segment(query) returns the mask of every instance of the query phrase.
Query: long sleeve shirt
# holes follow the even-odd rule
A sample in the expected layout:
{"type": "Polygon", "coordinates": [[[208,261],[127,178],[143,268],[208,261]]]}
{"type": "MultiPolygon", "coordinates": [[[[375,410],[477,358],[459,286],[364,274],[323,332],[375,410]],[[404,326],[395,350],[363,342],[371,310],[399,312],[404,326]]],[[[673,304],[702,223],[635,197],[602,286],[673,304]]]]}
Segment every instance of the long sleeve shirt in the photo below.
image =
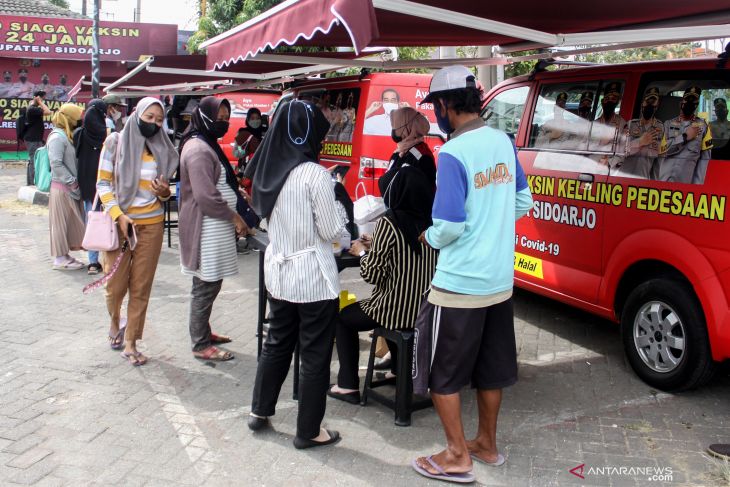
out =
{"type": "Polygon", "coordinates": [[[426,232],[426,238],[430,245],[440,251],[436,272],[432,283],[434,287],[453,293],[478,296],[487,296],[512,290],[513,282],[515,220],[525,214],[533,204],[525,176],[518,162],[514,148],[508,136],[502,132],[488,127],[480,120],[475,120],[442,147],[438,157],[437,190],[432,213],[433,225],[426,232]]]}
{"type": "Polygon", "coordinates": [[[265,280],[267,289],[273,298],[294,303],[307,303],[335,299],[339,297],[339,278],[332,245],[333,240],[340,235],[345,223],[335,205],[335,196],[329,172],[317,163],[307,162],[299,165],[291,171],[280,193],[268,222],[268,230],[270,242],[265,254],[265,280]]]}

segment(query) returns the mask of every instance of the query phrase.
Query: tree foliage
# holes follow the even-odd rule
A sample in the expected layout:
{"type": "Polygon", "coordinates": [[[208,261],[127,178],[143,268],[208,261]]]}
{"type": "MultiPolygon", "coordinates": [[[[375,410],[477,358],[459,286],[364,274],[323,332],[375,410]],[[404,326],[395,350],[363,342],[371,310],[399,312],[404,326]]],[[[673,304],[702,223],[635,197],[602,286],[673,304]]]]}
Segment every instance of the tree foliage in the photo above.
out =
{"type": "Polygon", "coordinates": [[[70,5],[68,1],[66,0],[48,0],[50,4],[66,9],[70,9],[70,5]]]}

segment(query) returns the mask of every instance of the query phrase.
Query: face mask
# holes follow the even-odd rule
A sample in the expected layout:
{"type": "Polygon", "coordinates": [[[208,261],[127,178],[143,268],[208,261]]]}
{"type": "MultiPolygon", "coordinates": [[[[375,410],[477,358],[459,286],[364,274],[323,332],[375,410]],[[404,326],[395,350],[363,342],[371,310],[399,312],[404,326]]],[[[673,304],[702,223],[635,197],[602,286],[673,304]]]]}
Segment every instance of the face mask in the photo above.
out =
{"type": "Polygon", "coordinates": [[[685,102],[682,107],[681,109],[684,116],[689,117],[693,115],[697,107],[696,103],[689,102],[685,102]]]}
{"type": "Polygon", "coordinates": [[[394,110],[398,109],[399,107],[400,106],[396,103],[383,103],[383,108],[386,114],[389,115],[394,110]]]}
{"type": "Polygon", "coordinates": [[[68,81],[64,78],[63,77],[60,81],[61,85],[64,85],[65,86],[67,82],[68,81]]]}
{"type": "Polygon", "coordinates": [[[614,112],[617,106],[617,103],[611,102],[603,102],[602,105],[604,116],[605,117],[611,116],[614,112]]]}
{"type": "Polygon", "coordinates": [[[259,119],[255,120],[251,120],[248,122],[248,126],[251,128],[256,129],[260,128],[262,124],[262,121],[259,119]]]}
{"type": "Polygon", "coordinates": [[[19,80],[23,83],[25,83],[27,81],[27,77],[23,77],[25,76],[19,78],[19,80]]]}
{"type": "Polygon", "coordinates": [[[154,136],[160,130],[160,126],[155,123],[151,122],[146,122],[142,120],[138,120],[138,126],[142,134],[145,138],[149,138],[154,136]]]}
{"type": "Polygon", "coordinates": [[[727,118],[728,112],[727,110],[720,110],[716,111],[717,118],[720,120],[724,120],[727,118]]]}
{"type": "Polygon", "coordinates": [[[121,112],[115,110],[115,111],[112,112],[111,116],[114,121],[118,121],[121,117],[122,116],[121,112]]]}
{"type": "Polygon", "coordinates": [[[642,115],[644,119],[648,120],[652,118],[656,112],[656,106],[652,105],[647,105],[642,108],[642,115]]]}
{"type": "Polygon", "coordinates": [[[441,107],[439,103],[435,110],[435,114],[439,128],[446,134],[451,134],[455,130],[450,124],[447,113],[441,114],[441,107]]]}
{"type": "Polygon", "coordinates": [[[224,136],[227,132],[229,128],[229,121],[216,121],[212,123],[212,127],[210,131],[212,135],[216,138],[220,138],[224,136]]]}
{"type": "Polygon", "coordinates": [[[392,129],[391,134],[391,136],[392,140],[396,143],[400,143],[403,139],[403,137],[396,135],[396,133],[395,129],[392,129]]]}

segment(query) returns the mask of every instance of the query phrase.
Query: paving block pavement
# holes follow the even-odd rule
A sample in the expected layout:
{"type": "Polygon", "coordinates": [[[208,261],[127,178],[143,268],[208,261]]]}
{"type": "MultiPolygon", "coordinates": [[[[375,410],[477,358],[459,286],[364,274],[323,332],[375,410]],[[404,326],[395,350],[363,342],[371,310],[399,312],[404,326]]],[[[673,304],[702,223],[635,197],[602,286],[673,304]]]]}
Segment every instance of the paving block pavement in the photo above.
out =
{"type": "MultiPolygon", "coordinates": [[[[237,358],[225,363],[200,362],[191,356],[187,326],[190,280],[180,273],[176,236],[171,249],[164,245],[151,298],[142,349],[151,359],[145,367],[132,368],[107,345],[108,320],[102,292],[84,296],[80,289],[92,279],[83,272],[51,271],[46,208],[16,203],[15,195],[25,176],[22,168],[0,168],[0,273],[3,284],[0,294],[0,480],[0,485],[76,486],[81,485],[175,486],[438,485],[415,474],[408,465],[414,457],[439,451],[445,442],[434,409],[415,412],[411,428],[394,427],[392,412],[374,402],[363,408],[329,400],[324,425],[340,431],[344,439],[335,447],[297,452],[291,443],[296,426],[296,404],[291,395],[291,376],[284,385],[272,430],[255,435],[246,428],[256,367],[255,328],[258,254],[239,255],[240,275],[226,280],[211,319],[216,331],[235,338],[227,347],[237,358]]],[[[728,485],[717,463],[709,459],[703,449],[710,443],[730,441],[730,424],[727,420],[730,381],[725,373],[700,390],[676,395],[654,391],[636,378],[623,358],[617,326],[574,309],[522,291],[515,292],[515,309],[520,371],[519,383],[505,391],[499,426],[499,445],[508,461],[501,469],[475,464],[478,485],[610,485],[728,485]],[[650,482],[637,470],[648,468],[672,470],[672,479],[650,482]]],[[[472,436],[477,426],[475,398],[469,390],[462,394],[465,431],[472,436]]],[[[343,286],[363,298],[370,290],[350,268],[341,274],[343,286]]],[[[367,335],[361,336],[364,365],[367,335]]],[[[331,381],[335,381],[337,361],[334,357],[331,381]]]]}

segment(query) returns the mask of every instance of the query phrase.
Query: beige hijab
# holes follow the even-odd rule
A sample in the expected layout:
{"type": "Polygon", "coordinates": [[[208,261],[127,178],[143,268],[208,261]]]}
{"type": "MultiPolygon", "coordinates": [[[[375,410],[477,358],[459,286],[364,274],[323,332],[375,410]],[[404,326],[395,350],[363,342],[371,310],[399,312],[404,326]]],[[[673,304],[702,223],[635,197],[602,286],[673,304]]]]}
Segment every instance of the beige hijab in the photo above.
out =
{"type": "Polygon", "coordinates": [[[54,113],[51,120],[54,126],[64,131],[70,141],[73,141],[73,132],[81,118],[83,112],[83,108],[77,105],[69,103],[61,105],[58,111],[54,113]]]}
{"type": "Polygon", "coordinates": [[[391,120],[391,125],[396,136],[402,137],[402,141],[397,143],[397,151],[400,156],[404,156],[411,148],[424,140],[424,136],[429,133],[430,124],[427,118],[416,110],[410,107],[403,107],[391,112],[390,116],[391,120]]]}

